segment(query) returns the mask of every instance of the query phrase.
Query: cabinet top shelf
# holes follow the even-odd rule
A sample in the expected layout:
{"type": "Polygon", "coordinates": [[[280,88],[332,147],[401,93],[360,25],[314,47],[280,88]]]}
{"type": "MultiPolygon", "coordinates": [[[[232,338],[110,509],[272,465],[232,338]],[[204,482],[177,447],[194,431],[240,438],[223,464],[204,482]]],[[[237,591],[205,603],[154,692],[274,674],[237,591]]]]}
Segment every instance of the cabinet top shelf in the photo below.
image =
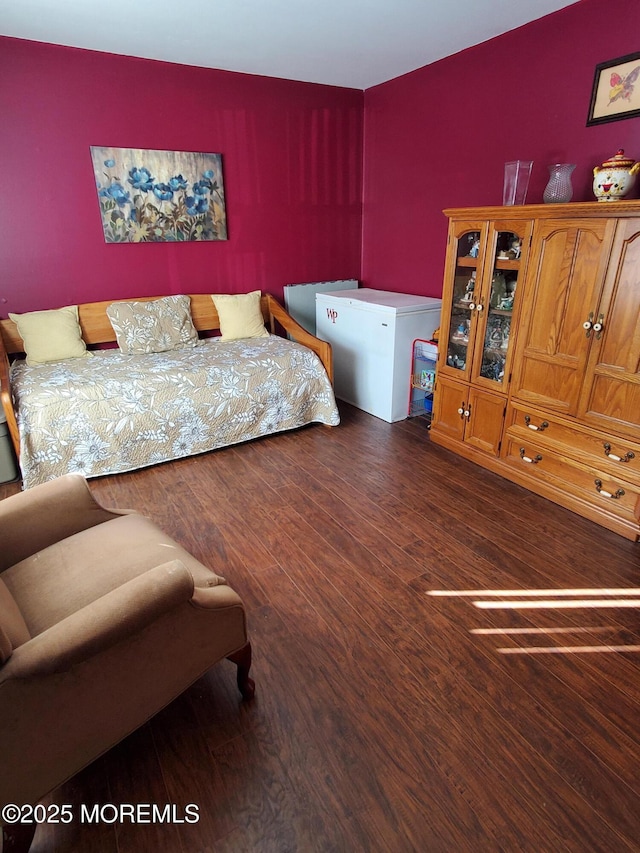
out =
{"type": "Polygon", "coordinates": [[[594,201],[563,204],[530,204],[526,205],[450,208],[443,210],[444,215],[452,219],[489,220],[497,220],[499,224],[499,230],[509,230],[507,226],[510,221],[527,219],[584,218],[602,217],[607,218],[613,216],[617,217],[636,216],[640,215],[640,199],[613,202],[602,202],[594,201]]]}

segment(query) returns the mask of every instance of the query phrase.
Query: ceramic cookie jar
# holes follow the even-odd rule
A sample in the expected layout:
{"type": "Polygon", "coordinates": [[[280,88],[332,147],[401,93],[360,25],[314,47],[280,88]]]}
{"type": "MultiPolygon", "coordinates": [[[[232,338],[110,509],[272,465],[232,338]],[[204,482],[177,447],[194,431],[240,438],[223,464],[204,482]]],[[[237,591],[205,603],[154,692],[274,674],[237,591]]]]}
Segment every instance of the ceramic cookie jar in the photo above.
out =
{"type": "Polygon", "coordinates": [[[623,149],[619,149],[617,153],[612,157],[593,169],[594,176],[593,191],[598,201],[619,201],[629,194],[636,180],[636,175],[640,168],[640,161],[636,161],[625,156],[623,149]]]}

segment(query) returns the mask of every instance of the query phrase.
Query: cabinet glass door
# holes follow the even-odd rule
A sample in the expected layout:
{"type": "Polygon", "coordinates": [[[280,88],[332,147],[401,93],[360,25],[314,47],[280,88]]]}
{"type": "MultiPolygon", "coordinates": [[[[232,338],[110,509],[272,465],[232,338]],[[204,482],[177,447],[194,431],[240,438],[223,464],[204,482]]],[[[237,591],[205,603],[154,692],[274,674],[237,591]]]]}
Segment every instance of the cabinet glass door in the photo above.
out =
{"type": "Polygon", "coordinates": [[[485,236],[484,226],[480,224],[462,223],[458,233],[454,235],[454,245],[449,247],[454,254],[453,262],[449,267],[453,273],[453,281],[450,285],[451,289],[451,308],[448,328],[442,328],[446,336],[446,367],[456,376],[468,378],[470,371],[476,322],[476,309],[480,298],[482,258],[482,248],[485,236]]]}
{"type": "Polygon", "coordinates": [[[489,236],[485,272],[487,281],[479,310],[484,323],[478,330],[478,339],[474,362],[473,379],[501,391],[508,378],[508,365],[512,332],[512,322],[516,305],[523,250],[523,245],[528,244],[530,225],[525,222],[508,225],[495,223],[489,236]]]}

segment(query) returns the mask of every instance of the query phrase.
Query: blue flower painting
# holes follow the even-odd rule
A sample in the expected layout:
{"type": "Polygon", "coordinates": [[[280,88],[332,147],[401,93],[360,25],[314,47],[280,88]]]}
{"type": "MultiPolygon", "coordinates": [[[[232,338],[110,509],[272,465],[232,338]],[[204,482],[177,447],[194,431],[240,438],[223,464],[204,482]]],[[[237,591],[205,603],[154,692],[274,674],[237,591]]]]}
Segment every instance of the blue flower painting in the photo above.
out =
{"type": "Polygon", "coordinates": [[[105,241],[109,243],[174,242],[227,240],[226,213],[220,154],[99,147],[91,146],[91,153],[105,241]]]}

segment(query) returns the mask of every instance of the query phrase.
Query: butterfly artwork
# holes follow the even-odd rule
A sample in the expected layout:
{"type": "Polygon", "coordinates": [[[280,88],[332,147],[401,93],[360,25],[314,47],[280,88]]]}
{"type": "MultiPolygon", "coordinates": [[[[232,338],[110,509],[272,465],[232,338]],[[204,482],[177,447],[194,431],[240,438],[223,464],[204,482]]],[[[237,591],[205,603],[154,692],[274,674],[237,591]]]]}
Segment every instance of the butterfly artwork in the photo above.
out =
{"type": "Polygon", "coordinates": [[[640,64],[623,77],[616,72],[612,72],[610,76],[610,86],[608,106],[614,103],[620,99],[630,101],[634,91],[634,85],[640,74],[640,64]]]}
{"type": "Polygon", "coordinates": [[[598,64],[595,69],[594,80],[587,122],[587,126],[640,116],[640,52],[637,52],[598,64]]]}

